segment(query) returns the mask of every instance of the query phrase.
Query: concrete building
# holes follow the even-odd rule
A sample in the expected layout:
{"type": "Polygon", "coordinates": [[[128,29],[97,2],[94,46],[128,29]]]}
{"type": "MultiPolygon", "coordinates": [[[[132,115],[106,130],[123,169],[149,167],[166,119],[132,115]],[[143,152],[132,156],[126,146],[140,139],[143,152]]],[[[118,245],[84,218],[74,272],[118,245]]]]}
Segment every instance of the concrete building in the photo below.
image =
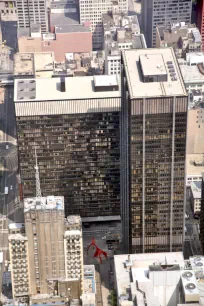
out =
{"type": "Polygon", "coordinates": [[[146,305],[163,306],[172,306],[177,305],[182,306],[191,304],[192,305],[200,306],[204,305],[203,294],[204,285],[203,282],[204,272],[203,274],[204,256],[197,256],[191,257],[187,260],[183,260],[183,254],[179,252],[174,253],[158,253],[148,254],[126,255],[120,255],[114,256],[115,274],[115,281],[118,301],[118,305],[121,306],[129,305],[130,306],[134,305],[136,300],[138,306],[146,305]]]}
{"type": "Polygon", "coordinates": [[[178,1],[172,0],[142,0],[142,27],[146,40],[148,47],[156,47],[156,27],[163,26],[167,26],[172,23],[185,22],[186,24],[190,24],[191,20],[192,0],[176,0],[178,1]]]}
{"type": "Polygon", "coordinates": [[[0,4],[1,20],[4,21],[17,21],[17,17],[16,2],[15,0],[13,1],[0,0],[0,4]]]}
{"type": "Polygon", "coordinates": [[[32,77],[41,78],[48,78],[53,76],[54,72],[54,54],[51,52],[42,52],[36,53],[16,53],[14,56],[14,71],[13,73],[15,78],[34,78],[32,77]]]}
{"type": "Polygon", "coordinates": [[[203,65],[204,59],[204,55],[201,51],[197,53],[187,53],[186,56],[186,60],[184,59],[180,59],[178,60],[186,88],[189,93],[193,90],[199,90],[204,93],[204,69],[203,65]]]}
{"type": "Polygon", "coordinates": [[[28,242],[29,256],[30,284],[30,295],[41,294],[50,294],[54,292],[53,282],[59,278],[65,278],[64,244],[64,198],[60,197],[48,196],[49,197],[37,198],[26,198],[24,201],[24,213],[26,234],[28,242]]]}
{"type": "Polygon", "coordinates": [[[102,18],[103,28],[103,35],[104,33],[103,42],[103,46],[105,53],[105,74],[109,75],[114,74],[120,74],[121,70],[121,50],[128,49],[136,48],[137,49],[146,48],[146,44],[145,39],[143,34],[140,34],[140,28],[137,17],[136,15],[130,16],[125,15],[121,13],[109,12],[108,14],[104,14],[102,18]]]}
{"type": "Polygon", "coordinates": [[[24,302],[28,303],[30,292],[30,274],[29,270],[30,264],[29,266],[28,244],[28,240],[25,234],[20,233],[16,233],[14,234],[10,234],[8,238],[9,242],[9,249],[11,269],[12,288],[13,298],[14,299],[20,302],[24,302]]]}
{"type": "Polygon", "coordinates": [[[89,26],[93,34],[93,48],[94,50],[101,49],[102,47],[103,41],[102,20],[102,15],[113,11],[113,12],[126,13],[128,12],[128,1],[126,0],[119,0],[115,1],[109,0],[105,1],[101,0],[89,0],[87,1],[83,0],[79,0],[80,16],[80,22],[81,24],[85,24],[89,26]]]}
{"type": "Polygon", "coordinates": [[[182,249],[183,239],[184,215],[185,209],[184,202],[186,138],[188,98],[175,54],[172,48],[156,49],[122,50],[122,79],[121,134],[121,215],[123,231],[123,246],[132,253],[151,252],[177,251],[182,249]]]}
{"type": "Polygon", "coordinates": [[[95,270],[95,266],[93,265],[84,265],[84,292],[82,295],[82,304],[83,306],[94,305],[92,306],[96,305],[96,283],[95,270]]]}
{"type": "Polygon", "coordinates": [[[66,220],[66,229],[64,235],[64,241],[65,263],[65,270],[66,280],[69,282],[77,282],[79,285],[80,290],[80,294],[79,295],[84,292],[84,276],[83,271],[84,273],[83,260],[83,254],[82,231],[82,227],[81,218],[78,216],[68,216],[66,220]]]}
{"type": "Polygon", "coordinates": [[[201,187],[201,207],[200,224],[200,238],[202,249],[203,251],[204,249],[204,172],[202,172],[201,187]]]}
{"type": "Polygon", "coordinates": [[[52,194],[65,196],[65,215],[78,214],[82,217],[92,217],[118,215],[120,211],[120,119],[121,94],[119,78],[115,76],[104,76],[65,78],[33,79],[15,80],[14,89],[14,96],[17,125],[20,171],[24,196],[32,198],[35,194],[35,178],[33,173],[35,150],[36,145],[43,196],[52,194]]]}
{"type": "Polygon", "coordinates": [[[192,209],[194,216],[195,217],[199,217],[201,212],[201,181],[192,181],[190,185],[190,200],[192,209]]]}
{"type": "Polygon", "coordinates": [[[180,22],[180,23],[168,25],[169,26],[158,26],[156,29],[156,46],[157,48],[164,47],[173,47],[174,50],[178,58],[187,56],[186,55],[186,53],[193,52],[198,52],[202,51],[202,41],[200,33],[197,27],[193,24],[185,24],[185,22],[180,22]]]}
{"type": "Polygon", "coordinates": [[[31,0],[16,0],[16,5],[18,20],[18,28],[30,28],[32,24],[39,24],[41,28],[42,33],[44,33],[48,32],[48,18],[47,5],[47,1],[45,0],[35,0],[37,1],[31,0]]]}
{"type": "Polygon", "coordinates": [[[31,39],[32,36],[30,34],[29,29],[24,29],[19,31],[18,36],[18,40],[19,52],[23,53],[32,52],[53,52],[55,57],[55,62],[65,62],[66,54],[73,53],[88,53],[92,52],[92,34],[87,27],[80,25],[63,25],[61,26],[55,26],[52,33],[45,34],[41,35],[40,33],[36,36],[31,39]]]}

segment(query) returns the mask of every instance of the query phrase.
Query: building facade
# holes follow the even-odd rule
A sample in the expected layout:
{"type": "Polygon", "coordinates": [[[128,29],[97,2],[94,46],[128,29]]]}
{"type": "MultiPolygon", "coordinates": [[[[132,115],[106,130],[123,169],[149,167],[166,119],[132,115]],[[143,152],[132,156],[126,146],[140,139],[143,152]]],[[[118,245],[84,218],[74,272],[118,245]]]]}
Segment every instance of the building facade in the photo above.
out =
{"type": "Polygon", "coordinates": [[[184,221],[185,175],[186,133],[188,99],[184,84],[174,52],[172,48],[159,49],[127,50],[122,52],[122,62],[123,68],[122,77],[123,81],[121,114],[121,213],[123,232],[123,236],[125,249],[134,253],[143,252],[158,252],[182,250],[184,221]]]}
{"type": "Polygon", "coordinates": [[[192,181],[190,185],[190,201],[192,209],[194,216],[194,217],[198,218],[200,216],[201,210],[201,181],[192,181]]]}
{"type": "Polygon", "coordinates": [[[81,218],[78,216],[68,216],[66,220],[66,230],[64,234],[64,240],[65,262],[65,269],[66,279],[71,282],[75,281],[79,283],[80,290],[81,294],[84,290],[83,291],[84,285],[84,276],[83,256],[83,252],[82,231],[82,227],[81,218]]]}
{"type": "Polygon", "coordinates": [[[202,38],[202,51],[204,51],[204,2],[203,0],[199,0],[198,2],[197,0],[196,16],[196,23],[200,31],[202,38]]]}
{"type": "Polygon", "coordinates": [[[172,23],[183,22],[190,24],[191,20],[192,0],[176,0],[178,1],[172,0],[142,0],[142,26],[145,37],[147,43],[147,47],[156,47],[156,27],[161,26],[166,26],[172,23]]]}
{"type": "Polygon", "coordinates": [[[65,278],[64,244],[64,197],[59,197],[49,196],[46,198],[28,198],[24,200],[24,211],[26,235],[27,236],[29,253],[30,283],[30,295],[41,294],[51,294],[54,290],[52,282],[60,278],[65,278]]]}
{"type": "Polygon", "coordinates": [[[128,11],[128,1],[126,0],[120,0],[116,1],[108,0],[105,1],[101,0],[90,0],[86,1],[84,0],[80,0],[79,2],[80,14],[80,23],[83,24],[89,25],[93,35],[93,48],[94,50],[101,49],[102,47],[103,40],[102,21],[102,14],[105,14],[112,11],[117,10],[121,13],[127,13],[128,11]]]}
{"type": "Polygon", "coordinates": [[[33,169],[34,165],[35,147],[37,152],[42,192],[44,196],[52,194],[65,196],[65,215],[78,214],[84,217],[111,216],[120,214],[120,112],[121,96],[119,84],[119,79],[115,76],[95,76],[93,77],[80,77],[60,79],[61,78],[15,80],[15,101],[21,180],[22,180],[24,196],[31,197],[35,195],[35,177],[33,169]]]}
{"type": "Polygon", "coordinates": [[[41,26],[41,32],[44,33],[48,32],[48,23],[47,2],[44,0],[36,0],[38,1],[30,0],[16,0],[16,5],[18,20],[18,28],[30,28],[32,24],[40,24],[41,26]]]}

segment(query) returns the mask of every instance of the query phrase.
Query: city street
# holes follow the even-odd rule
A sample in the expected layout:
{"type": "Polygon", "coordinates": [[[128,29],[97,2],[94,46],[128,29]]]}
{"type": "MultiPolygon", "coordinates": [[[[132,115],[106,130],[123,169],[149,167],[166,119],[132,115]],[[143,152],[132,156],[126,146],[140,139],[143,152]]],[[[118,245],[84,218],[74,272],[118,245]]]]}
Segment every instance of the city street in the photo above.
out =
{"type": "Polygon", "coordinates": [[[17,150],[16,137],[15,139],[16,134],[15,117],[13,99],[13,87],[9,87],[1,88],[1,91],[4,91],[4,101],[0,105],[0,111],[1,115],[0,120],[0,125],[2,130],[0,142],[0,157],[2,157],[3,163],[3,170],[1,178],[0,187],[0,250],[6,250],[8,243],[7,237],[8,231],[8,223],[15,221],[22,221],[22,213],[19,209],[19,204],[17,183],[16,174],[17,176],[18,165],[17,150]],[[8,194],[4,194],[5,190],[5,187],[8,187],[8,194]]]}
{"type": "Polygon", "coordinates": [[[113,273],[114,269],[114,265],[113,261],[114,251],[112,250],[108,250],[108,246],[104,237],[107,237],[107,232],[111,232],[111,234],[116,234],[121,235],[121,226],[120,222],[113,222],[111,227],[109,222],[104,222],[104,224],[94,224],[87,228],[85,226],[83,229],[83,234],[84,256],[84,264],[95,264],[100,273],[101,281],[101,288],[103,300],[103,305],[106,306],[110,305],[110,292],[114,287],[113,273]],[[91,246],[87,254],[86,250],[88,245],[90,245],[91,241],[94,236],[97,246],[108,254],[108,259],[106,260],[102,255],[102,263],[93,257],[95,250],[91,246]]]}
{"type": "Polygon", "coordinates": [[[186,203],[186,214],[190,217],[186,218],[185,219],[185,224],[186,230],[185,234],[184,251],[184,256],[187,260],[189,256],[198,255],[202,254],[202,251],[199,239],[199,230],[198,232],[199,226],[199,219],[195,219],[193,215],[193,214],[189,199],[189,194],[187,190],[186,203]]]}

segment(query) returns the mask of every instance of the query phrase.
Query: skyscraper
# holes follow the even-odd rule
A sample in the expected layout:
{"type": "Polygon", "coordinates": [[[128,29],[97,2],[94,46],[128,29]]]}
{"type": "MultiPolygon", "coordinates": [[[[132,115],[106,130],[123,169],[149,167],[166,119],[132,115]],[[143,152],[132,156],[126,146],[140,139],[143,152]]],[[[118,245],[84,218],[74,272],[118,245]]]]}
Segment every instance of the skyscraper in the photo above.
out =
{"type": "Polygon", "coordinates": [[[115,10],[121,13],[127,13],[128,11],[128,0],[115,0],[117,1],[109,0],[105,0],[107,1],[101,0],[79,0],[80,16],[80,23],[84,24],[85,23],[90,26],[90,28],[93,34],[93,49],[101,49],[102,47],[103,40],[102,19],[102,14],[104,14],[115,10]]]}
{"type": "Polygon", "coordinates": [[[32,27],[33,24],[37,24],[41,25],[41,29],[42,33],[44,33],[48,31],[48,19],[47,4],[46,0],[17,0],[16,3],[17,12],[18,20],[18,28],[28,28],[32,27]]]}
{"type": "Polygon", "coordinates": [[[184,220],[185,178],[185,159],[187,112],[188,100],[184,84],[174,52],[172,48],[152,49],[125,50],[122,54],[122,79],[121,134],[121,212],[123,231],[123,236],[125,251],[133,253],[175,251],[182,250],[184,220]]]}
{"type": "Polygon", "coordinates": [[[65,196],[65,215],[78,214],[84,217],[120,215],[120,127],[119,123],[120,117],[121,96],[119,84],[119,79],[115,76],[96,76],[92,77],[79,77],[62,79],[58,78],[15,80],[15,104],[21,179],[23,186],[24,197],[35,197],[35,174],[33,170],[35,162],[35,146],[37,152],[41,186],[43,197],[52,194],[65,196]]]}
{"type": "Polygon", "coordinates": [[[183,22],[190,24],[191,20],[192,0],[142,0],[142,26],[147,43],[147,47],[156,47],[156,27],[161,26],[166,26],[172,23],[183,22]]]}
{"type": "Polygon", "coordinates": [[[202,49],[204,52],[204,0],[199,0],[197,1],[196,16],[196,23],[198,28],[199,28],[202,39],[202,49]]]}

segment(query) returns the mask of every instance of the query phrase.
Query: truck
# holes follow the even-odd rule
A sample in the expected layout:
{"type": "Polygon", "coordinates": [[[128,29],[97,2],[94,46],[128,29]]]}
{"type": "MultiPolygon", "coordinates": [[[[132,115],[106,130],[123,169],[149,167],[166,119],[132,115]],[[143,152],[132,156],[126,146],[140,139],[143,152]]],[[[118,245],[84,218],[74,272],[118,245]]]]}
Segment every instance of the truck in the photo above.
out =
{"type": "Polygon", "coordinates": [[[4,192],[5,195],[8,195],[8,187],[5,187],[4,192]]]}

